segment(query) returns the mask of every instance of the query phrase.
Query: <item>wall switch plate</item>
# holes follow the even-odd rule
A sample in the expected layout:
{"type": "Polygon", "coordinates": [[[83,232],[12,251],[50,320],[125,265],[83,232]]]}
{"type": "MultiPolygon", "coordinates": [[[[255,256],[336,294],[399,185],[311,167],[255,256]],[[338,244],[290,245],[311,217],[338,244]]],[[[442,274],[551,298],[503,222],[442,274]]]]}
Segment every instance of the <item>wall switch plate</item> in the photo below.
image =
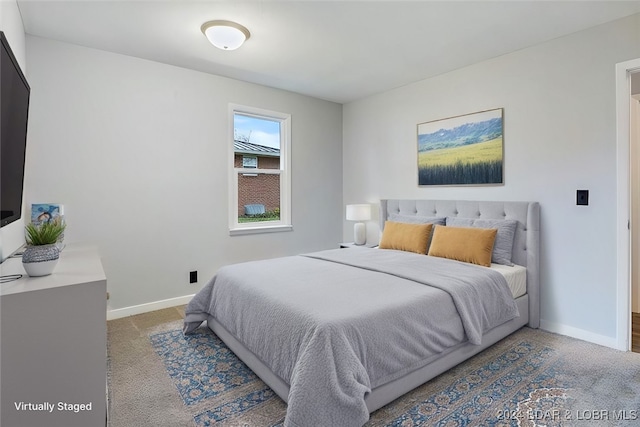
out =
{"type": "Polygon", "coordinates": [[[189,277],[190,277],[189,282],[190,283],[196,283],[197,281],[197,271],[191,271],[189,277]]]}
{"type": "Polygon", "coordinates": [[[589,191],[587,190],[577,190],[576,204],[579,205],[585,205],[585,206],[589,204],[589,191]]]}

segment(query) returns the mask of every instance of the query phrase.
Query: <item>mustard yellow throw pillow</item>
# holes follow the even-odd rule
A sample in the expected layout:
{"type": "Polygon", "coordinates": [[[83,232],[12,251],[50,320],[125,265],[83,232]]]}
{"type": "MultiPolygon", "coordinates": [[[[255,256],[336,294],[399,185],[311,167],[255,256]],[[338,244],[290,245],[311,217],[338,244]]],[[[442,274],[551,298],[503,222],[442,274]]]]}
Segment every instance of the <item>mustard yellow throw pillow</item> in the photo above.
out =
{"type": "Polygon", "coordinates": [[[497,229],[442,226],[436,226],[434,231],[428,255],[440,257],[486,266],[490,266],[493,247],[497,233],[497,229]]]}
{"type": "Polygon", "coordinates": [[[428,240],[431,234],[432,224],[418,224],[402,223],[389,221],[385,221],[385,224],[379,248],[384,249],[391,249],[407,251],[422,254],[426,254],[428,240]]]}

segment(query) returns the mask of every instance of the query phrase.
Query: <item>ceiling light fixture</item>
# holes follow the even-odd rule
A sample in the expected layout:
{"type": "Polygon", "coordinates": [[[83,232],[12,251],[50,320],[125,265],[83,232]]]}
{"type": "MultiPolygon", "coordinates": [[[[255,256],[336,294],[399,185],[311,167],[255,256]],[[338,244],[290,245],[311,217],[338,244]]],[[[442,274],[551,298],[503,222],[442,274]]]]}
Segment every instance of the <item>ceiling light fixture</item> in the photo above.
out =
{"type": "Polygon", "coordinates": [[[223,20],[206,21],[201,27],[201,31],[214,46],[224,50],[234,50],[240,47],[250,36],[249,30],[245,27],[235,22],[223,20]]]}

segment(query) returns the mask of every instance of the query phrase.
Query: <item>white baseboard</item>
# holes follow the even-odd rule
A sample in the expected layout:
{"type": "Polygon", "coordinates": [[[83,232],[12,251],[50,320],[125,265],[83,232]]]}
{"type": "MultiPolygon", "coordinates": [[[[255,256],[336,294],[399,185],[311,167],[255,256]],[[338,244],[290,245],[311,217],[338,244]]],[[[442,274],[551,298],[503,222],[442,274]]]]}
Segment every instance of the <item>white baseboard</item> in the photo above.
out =
{"type": "Polygon", "coordinates": [[[157,301],[149,303],[117,309],[107,310],[107,320],[113,320],[134,315],[140,314],[162,309],[183,305],[188,303],[194,296],[193,294],[180,297],[157,301]]]}
{"type": "Polygon", "coordinates": [[[616,349],[618,349],[618,343],[616,337],[609,337],[597,334],[577,328],[540,319],[540,328],[547,331],[568,336],[600,345],[616,349]]]}

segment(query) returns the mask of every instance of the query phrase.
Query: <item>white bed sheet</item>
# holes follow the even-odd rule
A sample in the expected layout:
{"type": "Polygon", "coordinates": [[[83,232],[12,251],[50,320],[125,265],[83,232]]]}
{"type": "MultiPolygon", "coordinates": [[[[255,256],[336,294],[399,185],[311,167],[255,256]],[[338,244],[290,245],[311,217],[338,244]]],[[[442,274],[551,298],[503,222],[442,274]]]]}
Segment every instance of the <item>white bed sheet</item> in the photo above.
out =
{"type": "Polygon", "coordinates": [[[490,268],[502,274],[505,278],[510,289],[514,299],[526,294],[527,290],[526,281],[527,276],[526,273],[527,269],[523,266],[517,265],[510,266],[492,263],[490,268]]]}

